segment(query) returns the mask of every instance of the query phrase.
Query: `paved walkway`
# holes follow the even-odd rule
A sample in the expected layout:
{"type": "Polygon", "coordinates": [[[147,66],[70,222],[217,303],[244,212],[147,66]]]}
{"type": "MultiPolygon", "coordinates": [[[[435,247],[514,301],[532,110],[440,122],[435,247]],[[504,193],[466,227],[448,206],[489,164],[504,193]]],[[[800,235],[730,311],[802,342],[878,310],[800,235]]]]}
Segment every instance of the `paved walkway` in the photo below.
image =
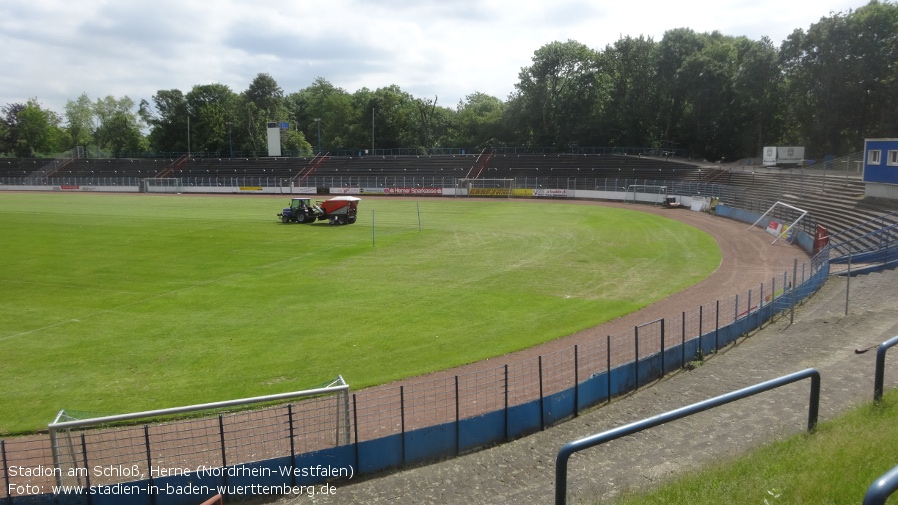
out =
{"type": "MultiPolygon", "coordinates": [[[[831,278],[819,292],[796,311],[793,325],[787,314],[710,359],[695,370],[679,372],[648,387],[537,434],[493,448],[438,463],[336,485],[335,496],[281,498],[277,503],[283,505],[315,503],[356,504],[544,504],[553,503],[555,456],[564,443],[812,366],[822,374],[821,422],[872,399],[875,352],[855,353],[898,334],[898,270],[851,278],[849,313],[845,315],[846,278],[831,278]]],[[[768,440],[803,431],[807,416],[809,381],[801,382],[646,431],[572,456],[569,472],[570,503],[609,502],[624,489],[650,486],[689,468],[737,455],[768,440]]],[[[898,384],[898,366],[892,357],[891,370],[887,369],[886,387],[898,384]]]]}

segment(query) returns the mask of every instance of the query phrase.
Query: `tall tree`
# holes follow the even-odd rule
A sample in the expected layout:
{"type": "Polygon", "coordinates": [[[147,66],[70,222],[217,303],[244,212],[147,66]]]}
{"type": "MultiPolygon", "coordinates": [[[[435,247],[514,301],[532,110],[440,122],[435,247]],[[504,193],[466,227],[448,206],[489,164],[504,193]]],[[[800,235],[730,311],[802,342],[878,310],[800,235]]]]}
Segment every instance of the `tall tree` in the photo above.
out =
{"type": "Polygon", "coordinates": [[[319,77],[309,87],[288,95],[285,99],[288,117],[293,121],[296,127],[316,150],[320,149],[325,152],[349,148],[357,148],[367,144],[362,137],[353,140],[353,133],[362,119],[360,113],[355,110],[352,97],[344,90],[336,87],[323,78],[319,77]]]}
{"type": "MultiPolygon", "coordinates": [[[[203,151],[221,153],[228,153],[230,149],[228,123],[230,122],[237,126],[237,106],[238,96],[226,85],[217,83],[211,84],[194,86],[186,96],[190,127],[189,131],[190,143],[188,150],[192,152],[203,151]]],[[[252,145],[252,132],[246,129],[234,127],[232,134],[235,145],[252,145]]],[[[246,126],[253,123],[247,118],[243,118],[239,124],[246,126]]]]}
{"type": "MultiPolygon", "coordinates": [[[[846,46],[841,48],[843,58],[842,63],[851,79],[843,84],[843,91],[852,101],[850,115],[846,117],[842,141],[850,145],[860,146],[864,137],[880,137],[892,135],[898,122],[895,115],[898,69],[898,4],[882,3],[875,0],[853,12],[849,12],[844,18],[847,37],[846,46]]],[[[849,107],[839,106],[844,110],[849,107]]]]}
{"type": "Polygon", "coordinates": [[[600,91],[597,79],[597,53],[579,42],[570,40],[566,42],[553,42],[542,47],[534,53],[532,65],[521,70],[516,88],[514,113],[524,119],[530,128],[520,133],[530,137],[527,141],[540,146],[552,146],[558,149],[563,149],[584,140],[580,131],[593,118],[596,104],[600,102],[600,91]]]}
{"type": "Polygon", "coordinates": [[[144,122],[151,127],[148,140],[152,149],[165,152],[187,152],[187,128],[188,106],[186,98],[180,90],[176,89],[160,90],[152,97],[152,105],[145,100],[140,103],[139,113],[144,122]]]}
{"type": "Polygon", "coordinates": [[[504,127],[503,117],[506,109],[506,103],[497,98],[481,92],[476,92],[466,96],[464,101],[460,101],[456,110],[456,131],[453,144],[462,147],[472,147],[476,148],[497,147],[510,140],[510,135],[504,127]]]}
{"type": "Polygon", "coordinates": [[[82,146],[86,148],[97,145],[95,136],[98,125],[94,121],[94,105],[92,101],[86,93],[82,93],[76,100],[68,100],[64,108],[65,126],[72,140],[73,146],[82,146]]]}
{"type": "Polygon", "coordinates": [[[603,116],[604,140],[614,145],[633,146],[651,146],[659,143],[661,132],[659,99],[659,90],[657,86],[658,62],[658,47],[651,39],[624,37],[605,49],[601,55],[600,62],[601,72],[608,84],[609,97],[603,116]]]}
{"type": "Polygon", "coordinates": [[[247,89],[240,96],[237,113],[242,129],[246,136],[243,147],[255,151],[262,151],[266,149],[267,143],[267,124],[272,121],[279,122],[286,119],[283,91],[272,76],[266,73],[261,73],[256,76],[247,89]]]}
{"type": "MultiPolygon", "coordinates": [[[[4,152],[13,153],[17,156],[21,155],[17,149],[19,138],[19,115],[25,109],[25,104],[19,103],[11,103],[0,108],[0,139],[0,149],[4,152]]],[[[29,152],[26,156],[31,155],[29,152]]]]}
{"type": "Polygon", "coordinates": [[[684,68],[687,59],[699,52],[705,45],[705,37],[688,28],[679,28],[665,32],[658,46],[658,98],[661,127],[660,139],[662,148],[688,148],[692,146],[690,131],[683,123],[683,118],[687,108],[687,98],[690,94],[684,68]]]}
{"type": "Polygon", "coordinates": [[[743,37],[738,40],[739,51],[739,59],[734,77],[733,88],[736,101],[733,106],[742,116],[744,127],[737,134],[740,138],[732,140],[739,145],[734,147],[733,157],[738,155],[759,156],[764,145],[777,145],[783,143],[783,129],[784,82],[779,61],[779,52],[768,37],[764,37],[759,41],[751,41],[743,37]]]}
{"type": "Polygon", "coordinates": [[[417,134],[415,130],[417,111],[413,97],[395,85],[375,90],[367,112],[373,112],[373,132],[376,148],[398,148],[416,146],[417,134]]]}
{"type": "Polygon", "coordinates": [[[135,105],[132,99],[127,96],[117,99],[110,95],[101,99],[97,99],[93,106],[93,116],[97,127],[95,131],[95,140],[100,149],[108,151],[115,155],[142,151],[146,148],[141,132],[143,125],[138,113],[134,111],[135,105]]]}
{"type": "Polygon", "coordinates": [[[0,131],[5,135],[0,142],[3,146],[3,150],[10,152],[20,157],[30,157],[39,154],[51,154],[63,151],[68,148],[68,136],[60,126],[60,120],[56,113],[42,107],[35,97],[24,104],[11,104],[2,108],[3,118],[3,127],[0,131]]]}

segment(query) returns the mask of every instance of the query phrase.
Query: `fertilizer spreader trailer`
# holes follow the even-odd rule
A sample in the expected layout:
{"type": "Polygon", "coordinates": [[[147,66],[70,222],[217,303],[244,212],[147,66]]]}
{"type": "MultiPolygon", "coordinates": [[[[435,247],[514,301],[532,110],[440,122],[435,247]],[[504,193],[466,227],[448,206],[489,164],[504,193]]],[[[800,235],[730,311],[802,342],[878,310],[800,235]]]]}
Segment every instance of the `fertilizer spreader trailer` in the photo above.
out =
{"type": "Polygon", "coordinates": [[[278,215],[283,223],[295,222],[300,223],[312,223],[318,220],[328,220],[331,225],[337,225],[352,224],[356,222],[357,208],[360,198],[349,196],[338,196],[323,202],[319,201],[313,206],[310,198],[291,198],[290,207],[285,208],[278,215]]]}

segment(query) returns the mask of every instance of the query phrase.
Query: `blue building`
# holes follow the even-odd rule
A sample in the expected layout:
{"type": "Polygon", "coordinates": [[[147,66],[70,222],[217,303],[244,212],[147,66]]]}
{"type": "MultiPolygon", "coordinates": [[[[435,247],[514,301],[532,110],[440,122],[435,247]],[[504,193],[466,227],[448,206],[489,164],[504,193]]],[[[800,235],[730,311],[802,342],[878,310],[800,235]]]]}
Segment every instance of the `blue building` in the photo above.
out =
{"type": "Polygon", "coordinates": [[[865,139],[863,180],[865,184],[865,196],[885,198],[898,199],[898,139],[865,139]]]}

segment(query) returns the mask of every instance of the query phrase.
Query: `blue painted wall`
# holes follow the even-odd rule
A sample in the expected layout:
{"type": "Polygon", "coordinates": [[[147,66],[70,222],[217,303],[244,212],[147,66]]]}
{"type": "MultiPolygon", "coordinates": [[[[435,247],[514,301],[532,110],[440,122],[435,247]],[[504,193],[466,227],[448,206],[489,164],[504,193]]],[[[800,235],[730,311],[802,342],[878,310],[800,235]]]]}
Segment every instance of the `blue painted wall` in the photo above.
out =
{"type": "Polygon", "coordinates": [[[865,154],[863,177],[864,182],[872,182],[890,184],[898,184],[898,165],[889,165],[889,151],[898,151],[898,139],[867,139],[865,141],[864,156],[865,154]],[[878,150],[880,152],[879,163],[875,164],[871,163],[870,151],[878,150]]]}

